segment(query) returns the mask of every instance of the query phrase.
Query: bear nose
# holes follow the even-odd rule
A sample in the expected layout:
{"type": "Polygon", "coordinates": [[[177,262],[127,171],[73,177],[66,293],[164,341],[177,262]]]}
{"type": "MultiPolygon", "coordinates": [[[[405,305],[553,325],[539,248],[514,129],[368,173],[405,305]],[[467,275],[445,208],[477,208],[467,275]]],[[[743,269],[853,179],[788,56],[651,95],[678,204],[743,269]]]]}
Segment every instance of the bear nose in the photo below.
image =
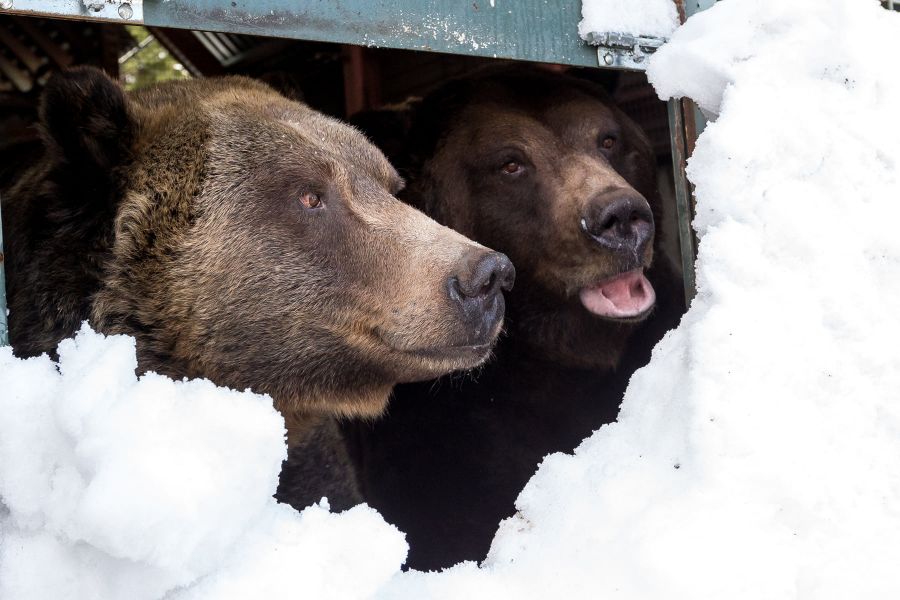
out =
{"type": "Polygon", "coordinates": [[[650,240],[654,230],[654,221],[649,205],[643,197],[635,194],[617,195],[611,202],[602,199],[592,202],[587,213],[581,220],[581,227],[592,240],[604,248],[615,251],[641,254],[650,240]]]}
{"type": "Polygon", "coordinates": [[[515,280],[515,269],[508,257],[499,252],[488,252],[476,260],[468,272],[448,279],[448,292],[451,299],[461,310],[465,321],[470,329],[467,343],[474,345],[489,343],[495,335],[495,329],[504,316],[505,306],[502,292],[511,290],[515,280]]]}
{"type": "Polygon", "coordinates": [[[500,290],[511,291],[515,278],[515,270],[511,262],[506,255],[498,252],[489,252],[480,258],[475,264],[468,276],[454,278],[454,285],[460,297],[476,300],[496,295],[500,290]]]}

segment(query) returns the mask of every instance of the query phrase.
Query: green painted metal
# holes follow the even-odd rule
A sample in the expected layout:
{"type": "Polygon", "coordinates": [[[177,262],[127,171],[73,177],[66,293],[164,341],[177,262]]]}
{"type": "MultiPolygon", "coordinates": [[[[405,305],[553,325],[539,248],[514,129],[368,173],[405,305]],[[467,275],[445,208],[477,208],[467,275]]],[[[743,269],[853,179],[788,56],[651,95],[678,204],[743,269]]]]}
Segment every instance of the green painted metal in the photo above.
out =
{"type": "Polygon", "coordinates": [[[581,17],[581,0],[204,0],[143,0],[143,21],[148,26],[204,30],[438,52],[584,66],[598,66],[596,50],[583,42],[578,36],[577,25],[581,17]]]}
{"type": "Polygon", "coordinates": [[[2,214],[0,214],[0,346],[9,345],[8,334],[7,309],[5,287],[4,260],[5,256],[3,252],[2,214]]]}
{"type": "Polygon", "coordinates": [[[685,13],[688,18],[694,14],[712,7],[718,0],[687,0],[685,3],[685,13]]]}

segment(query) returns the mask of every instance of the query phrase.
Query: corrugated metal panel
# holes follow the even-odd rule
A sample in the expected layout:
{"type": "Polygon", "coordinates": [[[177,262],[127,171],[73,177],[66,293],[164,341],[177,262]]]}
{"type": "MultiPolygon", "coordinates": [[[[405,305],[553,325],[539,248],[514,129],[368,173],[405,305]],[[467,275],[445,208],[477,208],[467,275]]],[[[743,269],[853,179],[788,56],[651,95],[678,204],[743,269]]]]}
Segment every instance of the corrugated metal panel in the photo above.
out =
{"type": "Polygon", "coordinates": [[[232,33],[204,31],[193,31],[192,33],[196,38],[219,63],[224,68],[238,63],[252,50],[266,44],[266,40],[232,33]]]}

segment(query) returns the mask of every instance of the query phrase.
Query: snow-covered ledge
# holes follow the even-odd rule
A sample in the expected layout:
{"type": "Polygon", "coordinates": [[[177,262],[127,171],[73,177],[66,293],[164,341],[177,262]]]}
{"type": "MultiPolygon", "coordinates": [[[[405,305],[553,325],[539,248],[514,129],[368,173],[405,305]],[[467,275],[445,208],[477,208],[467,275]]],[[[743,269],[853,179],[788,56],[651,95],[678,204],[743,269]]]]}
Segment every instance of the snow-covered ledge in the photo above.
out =
{"type": "Polygon", "coordinates": [[[674,0],[582,0],[582,19],[578,26],[580,37],[588,43],[598,46],[598,65],[607,67],[631,70],[644,70],[651,55],[658,49],[679,25],[679,17],[674,0]]]}
{"type": "Polygon", "coordinates": [[[679,25],[679,18],[675,2],[671,0],[582,0],[582,19],[578,26],[579,35],[586,41],[592,42],[595,34],[601,32],[614,32],[636,36],[668,38],[679,25]]]}
{"type": "Polygon", "coordinates": [[[900,130],[900,76],[892,59],[900,30],[900,15],[859,0],[804,2],[727,0],[689,20],[652,59],[648,75],[662,97],[688,95],[719,116],[700,137],[689,171],[697,190],[698,294],[682,323],[657,346],[650,364],[632,378],[618,423],[601,428],[572,455],[548,456],[518,500],[519,515],[503,523],[484,565],[464,564],[439,574],[399,573],[404,547],[401,534],[366,507],[334,515],[317,506],[298,514],[270,500],[283,451],[282,426],[267,398],[151,376],[135,380],[132,342],[84,332],[61,347],[59,368],[46,358],[21,361],[0,349],[0,497],[0,599],[416,598],[900,598],[896,558],[900,542],[900,315],[895,306],[900,295],[900,130]]]}

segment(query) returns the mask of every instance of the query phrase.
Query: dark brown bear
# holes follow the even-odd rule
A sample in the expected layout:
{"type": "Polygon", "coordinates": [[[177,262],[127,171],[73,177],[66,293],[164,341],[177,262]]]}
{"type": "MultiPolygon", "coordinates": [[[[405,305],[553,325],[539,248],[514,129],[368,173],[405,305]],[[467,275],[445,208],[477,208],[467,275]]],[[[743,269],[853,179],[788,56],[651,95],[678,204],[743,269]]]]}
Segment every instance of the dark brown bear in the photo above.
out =
{"type": "Polygon", "coordinates": [[[501,290],[510,287],[514,273],[508,260],[425,217],[393,196],[403,183],[382,154],[354,129],[282,97],[264,85],[242,77],[165,84],[128,95],[98,70],[81,68],[57,75],[47,86],[40,112],[46,148],[45,158],[3,195],[4,237],[7,243],[11,343],[19,356],[51,351],[86,319],[100,332],[136,337],[139,367],[175,377],[205,377],[220,385],[270,394],[288,422],[293,476],[282,482],[281,497],[299,506],[328,495],[338,508],[355,502],[358,493],[334,419],[380,414],[395,383],[420,380],[476,365],[486,358],[501,326],[504,305],[501,290]]]}
{"type": "Polygon", "coordinates": [[[426,98],[414,114],[410,139],[409,188],[404,198],[447,226],[507,254],[517,267],[518,283],[507,299],[507,333],[498,346],[495,359],[473,376],[398,387],[385,419],[357,430],[365,499],[408,534],[411,550],[407,566],[425,570],[484,558],[500,520],[514,513],[514,500],[545,454],[570,450],[602,424],[614,421],[630,373],[648,361],[651,348],[683,313],[683,292],[666,259],[654,255],[654,215],[660,208],[655,182],[655,161],[645,134],[593,84],[573,77],[522,68],[506,68],[450,83],[426,98]]]}

